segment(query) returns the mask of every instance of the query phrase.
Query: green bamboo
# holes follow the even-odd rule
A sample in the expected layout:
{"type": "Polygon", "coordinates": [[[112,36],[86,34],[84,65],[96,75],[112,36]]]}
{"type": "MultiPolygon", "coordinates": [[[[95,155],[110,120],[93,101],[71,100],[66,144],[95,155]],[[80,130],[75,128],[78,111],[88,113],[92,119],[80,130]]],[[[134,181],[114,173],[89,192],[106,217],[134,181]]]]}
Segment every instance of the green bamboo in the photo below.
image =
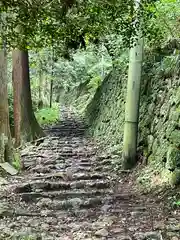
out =
{"type": "MultiPolygon", "coordinates": [[[[125,110],[125,122],[124,131],[123,154],[123,165],[125,169],[132,168],[136,163],[137,140],[138,136],[138,125],[139,109],[140,87],[141,75],[143,56],[144,41],[143,40],[140,29],[136,29],[137,33],[137,39],[134,39],[134,45],[131,49],[130,47],[129,62],[128,78],[127,87],[126,103],[125,110]]],[[[135,10],[138,10],[140,2],[136,1],[135,8],[135,10]]]]}

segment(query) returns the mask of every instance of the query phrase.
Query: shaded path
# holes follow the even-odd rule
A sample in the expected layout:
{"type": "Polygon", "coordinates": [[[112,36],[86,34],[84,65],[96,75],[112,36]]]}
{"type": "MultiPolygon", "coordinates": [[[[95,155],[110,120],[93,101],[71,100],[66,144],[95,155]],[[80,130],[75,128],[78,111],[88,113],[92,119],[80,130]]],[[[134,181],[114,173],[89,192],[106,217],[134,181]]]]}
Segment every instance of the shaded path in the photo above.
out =
{"type": "Polygon", "coordinates": [[[178,235],[180,228],[179,223],[180,215],[176,212],[165,212],[160,203],[153,199],[150,199],[145,196],[140,196],[132,190],[130,177],[125,175],[120,180],[111,169],[111,159],[98,154],[98,147],[92,140],[85,138],[84,133],[85,127],[82,121],[75,119],[72,115],[50,129],[48,137],[38,140],[35,145],[32,145],[22,151],[22,155],[25,171],[19,176],[8,179],[8,185],[1,189],[0,222],[0,239],[39,239],[46,240],[50,239],[75,240],[106,239],[113,240],[117,239],[122,240],[169,240],[167,239],[176,240],[180,239],[178,235]],[[34,238],[22,238],[30,235],[34,238]]]}

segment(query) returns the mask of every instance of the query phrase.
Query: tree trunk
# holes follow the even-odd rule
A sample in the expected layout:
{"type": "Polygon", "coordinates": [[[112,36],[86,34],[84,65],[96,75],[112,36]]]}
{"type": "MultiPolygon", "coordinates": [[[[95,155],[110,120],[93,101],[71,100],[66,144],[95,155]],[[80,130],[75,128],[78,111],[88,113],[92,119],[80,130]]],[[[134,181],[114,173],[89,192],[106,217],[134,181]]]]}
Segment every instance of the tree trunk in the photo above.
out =
{"type": "Polygon", "coordinates": [[[36,138],[44,136],[44,134],[37,121],[34,114],[32,106],[31,91],[30,87],[29,66],[28,52],[27,50],[23,50],[15,49],[17,50],[13,50],[13,80],[14,102],[14,112],[15,132],[16,146],[20,146],[18,145],[23,141],[30,141],[36,139],[36,138]]]}
{"type": "Polygon", "coordinates": [[[42,66],[42,62],[40,59],[39,70],[39,83],[38,96],[39,94],[38,99],[38,109],[42,109],[43,107],[43,100],[42,93],[43,85],[43,81],[42,66]]]}
{"type": "Polygon", "coordinates": [[[7,69],[6,54],[5,50],[2,50],[1,48],[0,53],[0,161],[1,163],[5,161],[7,161],[11,163],[13,162],[14,155],[13,152],[13,148],[10,131],[9,120],[9,111],[8,100],[7,81],[7,69]]]}
{"type": "Polygon", "coordinates": [[[52,103],[53,91],[53,79],[51,79],[50,84],[50,106],[49,104],[50,108],[52,107],[52,103]]]}
{"type": "Polygon", "coordinates": [[[49,103],[50,109],[52,107],[52,103],[53,93],[53,82],[54,68],[54,49],[52,49],[52,71],[51,75],[50,88],[50,105],[49,103]]]}
{"type": "MultiPolygon", "coordinates": [[[[134,47],[130,48],[129,67],[128,77],[127,90],[126,100],[125,115],[124,138],[123,155],[123,160],[124,160],[123,164],[125,169],[127,169],[133,167],[136,163],[137,140],[138,134],[138,129],[139,107],[140,85],[143,54],[143,50],[144,46],[143,41],[141,34],[140,29],[137,29],[137,40],[134,40],[134,47]]],[[[140,1],[136,1],[136,6],[135,10],[138,10],[140,2],[140,1]]]]}

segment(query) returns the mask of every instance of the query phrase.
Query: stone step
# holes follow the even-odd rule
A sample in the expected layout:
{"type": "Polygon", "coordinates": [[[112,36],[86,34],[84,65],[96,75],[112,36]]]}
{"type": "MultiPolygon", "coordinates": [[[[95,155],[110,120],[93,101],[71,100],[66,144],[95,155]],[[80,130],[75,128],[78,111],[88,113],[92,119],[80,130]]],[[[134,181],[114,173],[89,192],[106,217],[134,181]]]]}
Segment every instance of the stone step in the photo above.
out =
{"type": "Polygon", "coordinates": [[[99,161],[97,159],[96,163],[97,161],[97,166],[100,165],[104,165],[102,166],[108,165],[112,165],[112,163],[111,159],[106,159],[99,161]]]}
{"type": "Polygon", "coordinates": [[[29,183],[20,184],[20,186],[15,186],[15,190],[13,190],[17,193],[27,192],[38,191],[48,191],[61,190],[80,189],[84,188],[87,189],[105,189],[110,187],[111,185],[112,187],[112,181],[108,180],[105,181],[101,180],[91,181],[93,180],[82,180],[78,181],[74,181],[70,182],[66,181],[44,181],[46,182],[40,181],[33,181],[29,183]]]}
{"type": "MultiPolygon", "coordinates": [[[[87,219],[88,217],[90,221],[100,215],[101,211],[101,207],[99,205],[95,207],[92,206],[90,209],[82,208],[83,209],[78,208],[74,208],[62,210],[63,209],[57,209],[55,212],[54,209],[41,208],[41,205],[46,207],[47,203],[51,203],[54,201],[53,200],[46,198],[42,198],[44,199],[40,199],[38,203],[32,205],[30,204],[27,205],[25,202],[19,202],[17,206],[17,204],[12,204],[8,206],[6,206],[4,210],[2,209],[1,208],[0,217],[0,227],[1,225],[1,221],[2,217],[4,217],[12,219],[13,216],[14,221],[16,217],[19,218],[19,216],[26,218],[32,218],[40,217],[44,218],[43,221],[48,217],[57,218],[59,222],[63,223],[63,221],[68,222],[74,222],[78,220],[78,222],[81,222],[87,219]]],[[[54,200],[55,204],[56,204],[57,200],[54,200]]],[[[18,221],[18,219],[15,220],[18,221]]]]}
{"type": "Polygon", "coordinates": [[[77,128],[79,129],[75,128],[66,128],[62,127],[63,128],[52,129],[50,130],[52,134],[53,133],[63,134],[61,135],[66,134],[64,136],[68,135],[67,134],[67,133],[71,135],[72,134],[77,134],[75,136],[80,136],[78,134],[84,134],[85,129],[81,129],[77,128]]]}
{"type": "Polygon", "coordinates": [[[90,161],[88,162],[82,162],[80,160],[78,165],[82,167],[92,167],[92,163],[90,161]]]}
{"type": "Polygon", "coordinates": [[[52,170],[64,169],[70,168],[75,169],[76,167],[76,172],[83,171],[89,171],[91,170],[96,172],[101,171],[107,171],[112,167],[107,165],[104,166],[100,165],[98,167],[96,162],[90,162],[79,159],[78,161],[75,160],[70,158],[67,160],[64,159],[66,158],[58,159],[51,159],[47,160],[47,161],[43,159],[41,160],[41,164],[35,166],[36,162],[38,162],[38,161],[35,157],[35,159],[28,157],[30,158],[23,159],[23,163],[26,168],[31,167],[31,171],[38,172],[42,172],[40,171],[43,166],[52,170]]]}
{"type": "Polygon", "coordinates": [[[88,159],[90,158],[83,158],[85,159],[81,158],[80,161],[78,158],[77,160],[82,163],[83,163],[87,164],[85,163],[89,164],[87,163],[91,162],[93,161],[88,159]]]}
{"type": "Polygon", "coordinates": [[[50,129],[51,132],[55,131],[56,133],[56,131],[59,132],[70,132],[70,131],[78,133],[76,132],[83,132],[87,129],[83,127],[75,126],[71,125],[71,126],[66,125],[64,126],[60,126],[53,128],[50,129]]]}
{"type": "MultiPolygon", "coordinates": [[[[29,164],[29,170],[30,172],[35,174],[34,177],[31,177],[32,180],[39,179],[51,179],[51,178],[55,179],[59,179],[70,178],[74,180],[80,179],[79,180],[85,179],[83,180],[90,179],[104,179],[109,175],[110,171],[110,169],[106,167],[106,168],[89,166],[82,167],[77,164],[73,166],[70,164],[65,165],[61,164],[56,164],[52,165],[44,165],[46,166],[41,165],[37,166],[32,165],[30,166],[29,164]],[[85,175],[85,177],[82,176],[85,175]]],[[[113,178],[117,178],[115,174],[113,178]]],[[[26,162],[24,165],[27,166],[26,162]]]]}
{"type": "Polygon", "coordinates": [[[56,125],[51,127],[52,129],[60,127],[68,127],[72,126],[81,127],[85,127],[85,124],[82,122],[73,121],[65,120],[67,121],[60,122],[56,125]]]}
{"type": "Polygon", "coordinates": [[[65,200],[71,198],[85,198],[95,196],[103,196],[113,194],[113,191],[108,189],[104,189],[106,190],[92,190],[90,191],[82,190],[77,191],[79,190],[72,191],[74,190],[60,191],[42,192],[25,192],[17,194],[17,197],[20,197],[21,200],[26,202],[37,201],[37,199],[42,198],[59,199],[63,199],[65,200]]]}
{"type": "Polygon", "coordinates": [[[115,197],[113,196],[112,198],[108,197],[104,197],[99,196],[95,197],[88,197],[84,198],[80,197],[66,199],[64,200],[60,200],[58,199],[52,200],[49,198],[42,198],[35,204],[42,209],[43,208],[49,209],[52,210],[67,210],[71,209],[72,210],[83,209],[87,209],[94,208],[98,206],[103,206],[104,204],[104,202],[110,202],[115,201],[115,197]]]}
{"type": "MultiPolygon", "coordinates": [[[[31,173],[40,173],[47,174],[45,173],[49,174],[55,169],[55,165],[51,164],[53,165],[43,165],[45,166],[41,165],[36,165],[29,169],[31,173]]],[[[25,165],[27,166],[26,163],[25,165]]]]}
{"type": "MultiPolygon", "coordinates": [[[[69,170],[67,171],[61,171],[47,174],[33,177],[30,179],[34,180],[45,179],[50,179],[52,178],[57,179],[61,179],[65,180],[65,179],[73,181],[78,180],[96,180],[107,179],[108,173],[109,172],[101,172],[97,173],[93,172],[92,173],[84,172],[86,173],[78,172],[74,173],[69,170]]],[[[113,177],[114,176],[111,176],[111,180],[113,177]]]]}
{"type": "Polygon", "coordinates": [[[137,204],[133,203],[133,200],[131,199],[127,199],[127,201],[124,200],[120,202],[117,196],[116,202],[119,205],[116,208],[112,206],[112,209],[110,211],[112,215],[117,216],[122,215],[120,216],[126,215],[124,216],[128,216],[132,219],[130,220],[139,219],[145,217],[151,218],[152,216],[150,214],[150,208],[151,210],[153,206],[148,206],[140,207],[138,203],[137,204]]]}
{"type": "Polygon", "coordinates": [[[65,136],[67,137],[61,138],[56,137],[59,139],[58,142],[60,144],[67,144],[65,143],[74,144],[83,144],[88,143],[87,139],[83,138],[75,137],[71,138],[73,137],[69,137],[65,136]]]}
{"type": "Polygon", "coordinates": [[[87,158],[92,156],[93,155],[95,154],[81,152],[77,153],[79,152],[66,152],[68,153],[60,152],[58,150],[59,158],[65,158],[69,157],[73,158],[82,157],[80,158],[84,157],[88,157],[87,158]]]}
{"type": "Polygon", "coordinates": [[[71,141],[73,140],[69,141],[64,139],[64,140],[61,141],[60,139],[57,144],[57,146],[60,148],[65,147],[69,148],[67,147],[72,148],[87,147],[88,147],[88,143],[84,143],[83,140],[79,139],[77,142],[77,140],[75,141],[71,141]]]}
{"type": "Polygon", "coordinates": [[[84,133],[77,133],[69,132],[65,133],[61,132],[56,132],[52,133],[53,135],[54,136],[58,136],[60,138],[64,138],[66,136],[70,136],[68,137],[72,136],[71,137],[75,136],[79,136],[80,137],[84,135],[84,133]]]}

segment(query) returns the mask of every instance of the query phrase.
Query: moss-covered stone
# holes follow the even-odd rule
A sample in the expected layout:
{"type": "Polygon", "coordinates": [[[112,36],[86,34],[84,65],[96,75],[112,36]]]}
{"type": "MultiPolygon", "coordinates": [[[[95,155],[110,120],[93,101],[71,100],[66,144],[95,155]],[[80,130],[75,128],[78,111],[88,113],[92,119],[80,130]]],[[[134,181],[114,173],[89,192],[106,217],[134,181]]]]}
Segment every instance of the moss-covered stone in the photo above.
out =
{"type": "Polygon", "coordinates": [[[177,148],[180,147],[180,130],[174,130],[171,134],[169,138],[171,143],[177,147],[177,148]]]}
{"type": "Polygon", "coordinates": [[[173,146],[169,146],[167,153],[167,157],[166,168],[170,170],[170,171],[174,171],[176,169],[180,168],[180,150],[177,148],[173,146]]]}
{"type": "Polygon", "coordinates": [[[175,169],[175,171],[170,174],[170,178],[168,179],[171,181],[169,181],[172,186],[175,186],[180,184],[180,169],[175,169]]]}

